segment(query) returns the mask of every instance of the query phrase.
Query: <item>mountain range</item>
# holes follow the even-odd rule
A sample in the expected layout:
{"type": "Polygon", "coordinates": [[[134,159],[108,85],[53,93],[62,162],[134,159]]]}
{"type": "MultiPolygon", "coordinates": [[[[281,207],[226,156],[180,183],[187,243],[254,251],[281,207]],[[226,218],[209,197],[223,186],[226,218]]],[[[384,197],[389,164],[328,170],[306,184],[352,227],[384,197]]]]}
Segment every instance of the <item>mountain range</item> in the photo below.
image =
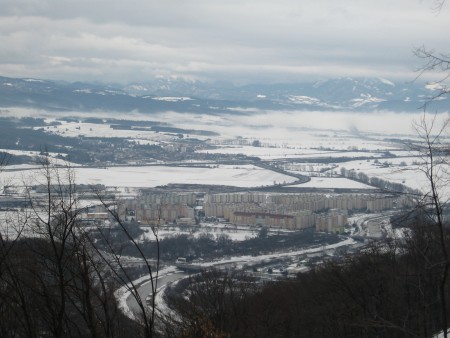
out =
{"type": "Polygon", "coordinates": [[[137,111],[145,113],[168,111],[205,113],[209,114],[250,112],[256,110],[370,111],[416,112],[426,105],[428,110],[439,111],[450,111],[450,99],[444,96],[436,97],[439,93],[439,86],[415,82],[401,83],[379,78],[341,78],[310,82],[283,84],[254,84],[239,86],[228,83],[209,83],[198,81],[188,81],[180,79],[164,79],[160,78],[144,83],[133,83],[125,85],[76,82],[72,83],[39,79],[0,77],[0,107],[24,107],[56,111],[116,111],[120,112],[137,111]]]}

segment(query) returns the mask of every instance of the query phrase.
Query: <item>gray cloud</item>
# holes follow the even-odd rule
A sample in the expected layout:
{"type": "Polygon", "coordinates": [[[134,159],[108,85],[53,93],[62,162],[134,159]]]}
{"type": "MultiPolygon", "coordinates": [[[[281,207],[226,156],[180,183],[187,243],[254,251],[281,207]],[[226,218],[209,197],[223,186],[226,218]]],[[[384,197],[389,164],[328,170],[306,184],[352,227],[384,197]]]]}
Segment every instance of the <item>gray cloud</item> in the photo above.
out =
{"type": "Polygon", "coordinates": [[[412,54],[412,48],[426,43],[430,48],[446,46],[448,25],[445,19],[448,7],[438,15],[430,9],[433,1],[381,0],[376,2],[319,0],[307,3],[291,0],[246,0],[242,1],[186,0],[155,1],[151,0],[113,1],[95,0],[62,1],[41,0],[3,0],[0,16],[0,74],[8,76],[30,76],[71,80],[128,81],[144,81],[158,75],[242,82],[266,81],[270,82],[293,81],[341,76],[381,76],[391,78],[412,79],[419,62],[412,54]]]}

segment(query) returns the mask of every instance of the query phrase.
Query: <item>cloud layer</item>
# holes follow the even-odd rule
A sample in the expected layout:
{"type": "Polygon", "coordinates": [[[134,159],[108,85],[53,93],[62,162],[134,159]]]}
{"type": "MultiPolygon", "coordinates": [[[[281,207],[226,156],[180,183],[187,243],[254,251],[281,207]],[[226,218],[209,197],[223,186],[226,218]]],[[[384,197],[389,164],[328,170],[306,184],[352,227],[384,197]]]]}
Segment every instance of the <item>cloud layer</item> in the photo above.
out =
{"type": "Polygon", "coordinates": [[[410,80],[414,77],[413,71],[421,64],[412,54],[412,48],[423,45],[437,49],[448,44],[449,23],[445,19],[450,10],[446,6],[438,14],[431,9],[432,1],[383,0],[366,2],[356,0],[303,2],[292,0],[233,0],[227,1],[205,0],[171,0],[163,1],[145,0],[117,1],[94,0],[61,1],[43,0],[3,0],[0,18],[0,75],[75,80],[128,82],[149,80],[157,76],[210,80],[224,80],[238,83],[298,81],[341,76],[374,76],[410,80]]]}

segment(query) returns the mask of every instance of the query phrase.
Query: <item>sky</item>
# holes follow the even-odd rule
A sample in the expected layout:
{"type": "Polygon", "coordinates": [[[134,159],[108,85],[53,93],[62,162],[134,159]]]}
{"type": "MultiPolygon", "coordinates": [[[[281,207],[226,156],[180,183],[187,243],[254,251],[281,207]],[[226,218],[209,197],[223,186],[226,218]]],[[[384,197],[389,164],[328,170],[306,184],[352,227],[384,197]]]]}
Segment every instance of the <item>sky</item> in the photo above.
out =
{"type": "Polygon", "coordinates": [[[413,80],[422,61],[413,55],[413,48],[424,46],[441,53],[448,52],[450,25],[450,4],[445,4],[439,12],[435,10],[435,0],[379,0],[375,1],[349,0],[320,0],[310,1],[288,0],[126,0],[0,0],[0,76],[29,77],[71,81],[89,81],[125,83],[150,81],[158,77],[208,81],[228,81],[237,84],[298,82],[339,77],[381,77],[393,80],[413,80]]]}

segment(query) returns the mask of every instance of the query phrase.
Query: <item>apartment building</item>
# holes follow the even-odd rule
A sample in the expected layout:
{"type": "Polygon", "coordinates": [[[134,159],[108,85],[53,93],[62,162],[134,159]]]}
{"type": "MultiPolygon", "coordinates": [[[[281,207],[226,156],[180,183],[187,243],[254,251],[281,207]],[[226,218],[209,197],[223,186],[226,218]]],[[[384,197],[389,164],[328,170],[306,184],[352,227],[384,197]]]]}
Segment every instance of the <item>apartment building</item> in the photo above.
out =
{"type": "Polygon", "coordinates": [[[145,194],[132,199],[126,199],[118,201],[118,214],[121,219],[133,220],[145,224],[155,225],[175,222],[181,218],[194,220],[194,206],[196,202],[196,194],[145,194]]]}
{"type": "Polygon", "coordinates": [[[295,220],[294,216],[290,215],[276,214],[264,212],[254,212],[234,211],[231,216],[230,222],[239,225],[248,225],[248,224],[265,226],[270,227],[282,228],[293,229],[295,228],[295,220]]]}
{"type": "Polygon", "coordinates": [[[348,211],[361,211],[374,212],[392,208],[398,199],[391,196],[372,194],[347,194],[339,195],[306,193],[302,194],[275,194],[247,192],[245,193],[229,193],[206,195],[203,204],[205,216],[210,217],[224,218],[235,224],[261,225],[294,229],[302,229],[315,226],[318,231],[341,232],[348,219],[348,211]]]}
{"type": "Polygon", "coordinates": [[[348,214],[346,210],[338,209],[330,209],[327,213],[323,214],[319,214],[315,216],[315,227],[316,231],[323,232],[335,232],[342,233],[344,230],[344,228],[348,221],[348,214]]]}

